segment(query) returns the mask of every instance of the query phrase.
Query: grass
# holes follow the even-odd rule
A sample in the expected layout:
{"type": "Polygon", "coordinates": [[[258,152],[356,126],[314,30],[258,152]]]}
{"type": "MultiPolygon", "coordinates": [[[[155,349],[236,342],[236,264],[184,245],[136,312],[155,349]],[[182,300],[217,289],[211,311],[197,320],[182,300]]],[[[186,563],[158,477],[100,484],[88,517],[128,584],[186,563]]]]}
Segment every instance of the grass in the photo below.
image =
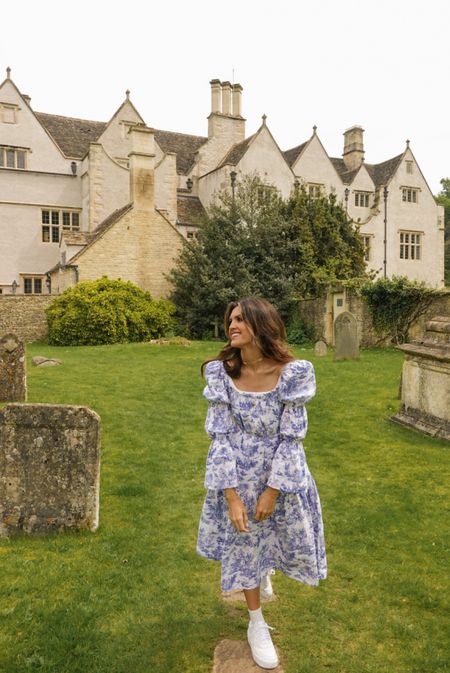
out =
{"type": "MultiPolygon", "coordinates": [[[[102,420],[102,462],[100,527],[96,533],[69,533],[34,539],[0,540],[0,672],[13,673],[211,673],[214,647],[223,638],[244,639],[247,619],[244,606],[231,608],[219,599],[219,565],[202,559],[195,554],[197,523],[203,497],[203,474],[208,441],[203,429],[205,409],[198,364],[217,350],[214,343],[195,343],[189,348],[140,344],[105,347],[53,348],[38,343],[28,346],[28,357],[39,354],[61,358],[64,365],[53,368],[28,368],[29,402],[85,404],[99,413],[102,420]]],[[[275,588],[280,600],[265,606],[267,621],[277,627],[274,638],[281,651],[286,673],[438,673],[450,672],[448,630],[448,484],[448,445],[389,423],[386,419],[400,406],[397,396],[402,357],[397,351],[365,350],[359,362],[333,362],[331,355],[318,359],[308,350],[297,349],[297,355],[315,362],[319,394],[309,406],[310,430],[304,447],[322,499],[330,577],[317,588],[306,587],[276,573],[275,588]]]]}

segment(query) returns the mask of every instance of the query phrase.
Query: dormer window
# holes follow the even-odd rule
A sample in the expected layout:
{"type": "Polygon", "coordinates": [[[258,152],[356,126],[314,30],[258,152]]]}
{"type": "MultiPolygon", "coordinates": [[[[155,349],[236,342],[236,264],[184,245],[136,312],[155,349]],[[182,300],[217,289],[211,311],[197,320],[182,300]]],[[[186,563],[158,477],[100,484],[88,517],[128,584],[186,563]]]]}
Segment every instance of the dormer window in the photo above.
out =
{"type": "Polygon", "coordinates": [[[0,146],[0,167],[3,167],[15,169],[26,169],[27,157],[27,149],[23,148],[6,146],[0,146]]]}
{"type": "Polygon", "coordinates": [[[369,207],[369,193],[367,192],[355,192],[355,206],[362,207],[369,207]]]}

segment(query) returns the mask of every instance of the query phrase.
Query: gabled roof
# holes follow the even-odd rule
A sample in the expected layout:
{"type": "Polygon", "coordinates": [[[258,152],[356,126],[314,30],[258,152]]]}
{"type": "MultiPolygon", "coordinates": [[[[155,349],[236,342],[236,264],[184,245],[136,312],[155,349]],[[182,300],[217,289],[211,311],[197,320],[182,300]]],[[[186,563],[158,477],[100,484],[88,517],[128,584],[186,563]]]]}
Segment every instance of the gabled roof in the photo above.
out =
{"type": "Polygon", "coordinates": [[[305,141],[305,142],[295,147],[290,149],[283,152],[283,155],[287,163],[292,167],[295,162],[303,150],[305,148],[309,141],[305,141]]]}
{"type": "Polygon", "coordinates": [[[84,253],[86,249],[93,245],[101,236],[104,233],[111,227],[124,215],[133,207],[133,203],[129,203],[124,206],[116,210],[112,213],[104,220],[103,220],[91,234],[88,242],[83,249],[79,251],[71,258],[70,263],[77,259],[80,255],[84,253]]]}
{"type": "Polygon", "coordinates": [[[236,166],[242,158],[247,150],[251,142],[256,135],[255,133],[247,138],[240,142],[232,146],[218,166],[220,168],[226,165],[232,165],[236,166]]]}
{"type": "Polygon", "coordinates": [[[208,138],[206,137],[161,130],[155,129],[154,131],[155,139],[161,149],[164,153],[171,152],[176,153],[176,164],[177,172],[184,175],[188,174],[195,161],[195,154],[202,145],[207,142],[208,138]]]}
{"type": "Polygon", "coordinates": [[[90,142],[96,142],[106,128],[107,124],[103,122],[99,122],[43,113],[35,112],[37,119],[55,141],[61,150],[66,156],[81,159],[85,155],[89,148],[90,142]]]}
{"type": "MultiPolygon", "coordinates": [[[[96,240],[100,238],[103,233],[120,219],[125,214],[133,207],[133,203],[129,203],[124,206],[116,210],[112,213],[104,220],[102,221],[92,233],[82,232],[76,232],[80,235],[84,234],[86,238],[86,243],[82,249],[77,252],[74,256],[69,259],[68,266],[73,265],[73,262],[79,258],[89,247],[94,244],[96,240]]],[[[55,272],[58,268],[62,268],[65,266],[60,262],[47,271],[48,273],[55,272]]],[[[67,233],[62,235],[67,236],[67,233]]]]}
{"type": "Polygon", "coordinates": [[[403,153],[395,157],[379,164],[365,164],[366,168],[368,171],[374,182],[376,187],[388,184],[395,173],[405,153],[403,153]]]}
{"type": "MultiPolygon", "coordinates": [[[[395,173],[403,157],[403,153],[395,157],[379,164],[371,164],[363,163],[374,183],[376,188],[387,184],[391,179],[395,173]]],[[[329,158],[341,178],[344,184],[351,184],[359,170],[359,168],[349,171],[342,158],[329,158]]]]}
{"type": "Polygon", "coordinates": [[[188,194],[177,194],[177,224],[198,226],[202,218],[205,214],[205,210],[198,197],[188,194]]]}
{"type": "Polygon", "coordinates": [[[346,165],[342,158],[338,158],[330,157],[330,160],[339,176],[344,184],[349,184],[352,182],[359,170],[359,168],[353,170],[349,170],[346,165]]]}

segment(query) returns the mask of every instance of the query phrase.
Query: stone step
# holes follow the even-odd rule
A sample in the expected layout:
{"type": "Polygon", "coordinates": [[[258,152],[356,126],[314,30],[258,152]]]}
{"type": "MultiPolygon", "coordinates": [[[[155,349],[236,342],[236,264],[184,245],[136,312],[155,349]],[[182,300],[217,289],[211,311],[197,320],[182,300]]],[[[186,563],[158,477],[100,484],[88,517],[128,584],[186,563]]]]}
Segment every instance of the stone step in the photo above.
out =
{"type": "MultiPolygon", "coordinates": [[[[212,673],[260,673],[269,670],[260,668],[253,660],[250,648],[247,641],[236,641],[227,639],[221,641],[216,647],[214,653],[214,660],[212,673]]],[[[283,673],[283,669],[280,663],[276,668],[270,670],[274,673],[283,673]]]]}

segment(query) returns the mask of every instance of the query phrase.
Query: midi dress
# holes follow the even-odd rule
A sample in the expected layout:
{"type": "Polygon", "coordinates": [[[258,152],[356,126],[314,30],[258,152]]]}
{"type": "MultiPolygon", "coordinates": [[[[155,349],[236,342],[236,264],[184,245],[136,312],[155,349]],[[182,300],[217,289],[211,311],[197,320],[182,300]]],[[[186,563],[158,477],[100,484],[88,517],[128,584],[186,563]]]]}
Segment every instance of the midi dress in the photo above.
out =
{"type": "Polygon", "coordinates": [[[283,368],[276,387],[266,392],[240,391],[226,372],[222,360],[207,363],[204,396],[209,402],[205,428],[211,439],[206,465],[205,486],[207,490],[200,518],[197,546],[198,553],[205,558],[221,561],[221,587],[223,591],[256,588],[271,569],[278,569],[288,576],[308,585],[316,585],[326,577],[326,557],[320,500],[314,480],[308,468],[302,443],[307,431],[307,413],[304,405],[314,396],[316,388],[314,370],[310,362],[303,360],[290,361],[283,368]],[[227,500],[223,491],[234,487],[247,508],[249,533],[239,533],[229,520],[227,500]],[[258,498],[267,486],[280,490],[272,516],[258,522],[253,517],[258,498]]]}

